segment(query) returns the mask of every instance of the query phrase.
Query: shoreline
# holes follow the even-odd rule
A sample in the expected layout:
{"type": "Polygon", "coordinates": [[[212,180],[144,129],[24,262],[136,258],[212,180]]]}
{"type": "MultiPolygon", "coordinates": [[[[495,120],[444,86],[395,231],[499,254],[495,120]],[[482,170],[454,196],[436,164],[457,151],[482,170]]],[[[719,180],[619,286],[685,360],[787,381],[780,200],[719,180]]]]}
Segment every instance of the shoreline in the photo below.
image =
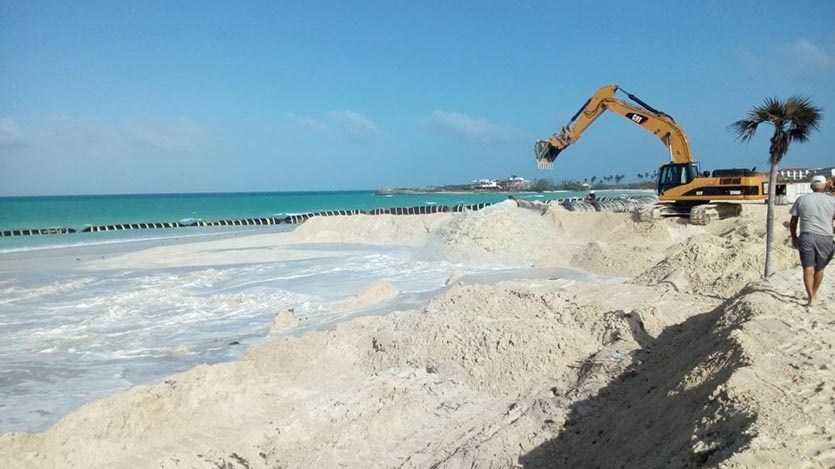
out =
{"type": "MultiPolygon", "coordinates": [[[[562,194],[582,194],[567,192],[422,192],[382,195],[375,195],[373,191],[340,192],[228,194],[178,194],[122,196],[98,196],[80,203],[72,196],[25,199],[0,200],[0,246],[20,244],[14,240],[41,238],[36,244],[44,243],[48,238],[60,238],[66,234],[103,233],[137,230],[165,231],[174,228],[237,226],[265,226],[277,224],[296,224],[311,216],[356,213],[416,213],[433,212],[443,206],[453,210],[459,207],[498,203],[510,196],[542,198],[562,194]]],[[[646,194],[639,191],[612,191],[611,194],[646,194]]]]}
{"type": "Polygon", "coordinates": [[[521,194],[525,195],[546,194],[569,193],[582,193],[591,190],[598,192],[627,192],[650,193],[655,194],[656,191],[652,188],[644,189],[604,188],[605,189],[589,188],[581,191],[561,190],[529,191],[484,190],[436,190],[424,189],[402,188],[393,188],[391,189],[378,189],[374,191],[375,195],[447,195],[474,195],[489,194],[512,195],[521,194]]]}

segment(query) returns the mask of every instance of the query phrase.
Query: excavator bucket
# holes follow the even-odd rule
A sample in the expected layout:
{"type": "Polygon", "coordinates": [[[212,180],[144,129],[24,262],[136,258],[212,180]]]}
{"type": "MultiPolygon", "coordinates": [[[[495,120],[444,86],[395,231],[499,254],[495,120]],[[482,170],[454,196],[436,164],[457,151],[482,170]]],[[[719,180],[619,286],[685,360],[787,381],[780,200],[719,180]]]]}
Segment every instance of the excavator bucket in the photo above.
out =
{"type": "Polygon", "coordinates": [[[544,140],[536,141],[535,148],[537,162],[539,169],[553,169],[554,161],[562,150],[555,147],[547,141],[544,140]]]}

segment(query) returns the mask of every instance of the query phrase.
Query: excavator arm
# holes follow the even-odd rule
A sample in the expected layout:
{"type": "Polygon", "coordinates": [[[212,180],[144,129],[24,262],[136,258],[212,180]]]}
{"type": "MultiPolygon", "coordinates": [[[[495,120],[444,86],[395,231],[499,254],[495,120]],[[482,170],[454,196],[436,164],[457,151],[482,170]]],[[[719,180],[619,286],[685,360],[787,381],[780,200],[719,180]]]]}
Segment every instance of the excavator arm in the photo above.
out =
{"type": "Polygon", "coordinates": [[[535,145],[537,164],[542,169],[553,169],[554,160],[565,148],[579,140],[585,130],[607,110],[622,116],[656,136],[669,150],[671,161],[675,163],[693,163],[690,145],[686,134],[671,116],[655,109],[631,94],[621,90],[634,104],[618,99],[615,95],[619,88],[616,84],[610,84],[599,89],[574,115],[567,125],[549,139],[538,141],[535,145]]]}

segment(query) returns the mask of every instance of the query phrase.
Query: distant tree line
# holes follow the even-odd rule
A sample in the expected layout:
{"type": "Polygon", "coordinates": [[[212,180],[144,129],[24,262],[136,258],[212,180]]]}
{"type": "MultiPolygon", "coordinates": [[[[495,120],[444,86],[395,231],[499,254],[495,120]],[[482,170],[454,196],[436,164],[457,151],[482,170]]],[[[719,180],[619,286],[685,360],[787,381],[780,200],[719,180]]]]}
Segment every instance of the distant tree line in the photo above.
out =
{"type": "Polygon", "coordinates": [[[638,182],[623,182],[626,177],[624,174],[585,177],[583,181],[571,179],[565,179],[556,183],[553,179],[536,179],[531,182],[531,191],[539,192],[559,190],[574,191],[583,191],[590,188],[599,189],[654,189],[657,172],[637,173],[638,182]]]}
{"type": "MultiPolygon", "coordinates": [[[[552,179],[548,178],[535,179],[530,182],[529,190],[535,192],[555,191],[559,190],[580,192],[590,189],[654,189],[657,172],[637,173],[637,181],[631,182],[623,182],[626,176],[622,174],[586,177],[582,181],[573,179],[566,179],[556,182],[552,179]]],[[[393,188],[376,190],[378,194],[407,193],[417,192],[422,193],[445,192],[467,192],[473,190],[472,184],[454,184],[448,185],[423,187],[417,188],[393,188]]]]}

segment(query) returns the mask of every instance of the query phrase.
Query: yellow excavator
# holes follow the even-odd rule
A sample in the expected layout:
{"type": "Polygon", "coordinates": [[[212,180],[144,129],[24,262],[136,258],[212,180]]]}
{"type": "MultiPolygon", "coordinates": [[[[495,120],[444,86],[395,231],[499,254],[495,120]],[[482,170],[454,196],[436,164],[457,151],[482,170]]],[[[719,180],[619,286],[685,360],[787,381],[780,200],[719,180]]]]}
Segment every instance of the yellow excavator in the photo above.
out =
{"type": "Polygon", "coordinates": [[[723,169],[701,172],[693,158],[687,135],[671,116],[650,106],[635,96],[621,89],[613,83],[599,89],[574,115],[566,126],[547,140],[540,140],[535,144],[536,158],[540,169],[553,169],[555,159],[565,148],[579,140],[584,131],[607,110],[622,116],[659,138],[669,151],[670,162],[659,167],[657,178],[657,191],[659,204],[641,211],[638,217],[643,220],[668,216],[688,216],[693,224],[708,224],[711,220],[736,216],[741,213],[741,205],[733,202],[744,201],[761,201],[767,199],[767,176],[752,169],[723,169]],[[618,91],[624,92],[631,102],[626,102],[615,96],[618,91]]]}

